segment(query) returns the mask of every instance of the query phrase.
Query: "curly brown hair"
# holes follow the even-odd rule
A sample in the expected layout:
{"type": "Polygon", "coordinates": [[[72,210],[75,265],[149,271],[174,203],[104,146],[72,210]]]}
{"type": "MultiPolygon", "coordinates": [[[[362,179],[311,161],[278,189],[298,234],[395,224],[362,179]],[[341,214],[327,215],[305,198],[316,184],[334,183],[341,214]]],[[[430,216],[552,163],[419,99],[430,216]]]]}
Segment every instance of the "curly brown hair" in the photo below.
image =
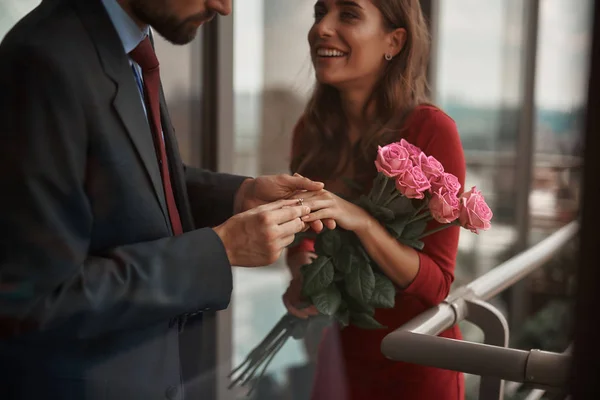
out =
{"type": "Polygon", "coordinates": [[[325,84],[317,83],[295,133],[296,137],[302,138],[296,141],[296,150],[290,166],[292,172],[319,179],[334,179],[344,172],[350,163],[355,163],[356,170],[372,172],[377,146],[389,143],[397,138],[405,119],[416,106],[428,103],[427,65],[429,60],[430,38],[428,27],[422,12],[419,0],[371,0],[381,13],[385,24],[384,29],[390,32],[399,28],[406,29],[406,41],[400,53],[389,62],[363,110],[365,114],[368,107],[373,105],[374,112],[369,121],[370,130],[362,134],[358,142],[353,147],[347,134],[347,126],[338,89],[325,84]]]}

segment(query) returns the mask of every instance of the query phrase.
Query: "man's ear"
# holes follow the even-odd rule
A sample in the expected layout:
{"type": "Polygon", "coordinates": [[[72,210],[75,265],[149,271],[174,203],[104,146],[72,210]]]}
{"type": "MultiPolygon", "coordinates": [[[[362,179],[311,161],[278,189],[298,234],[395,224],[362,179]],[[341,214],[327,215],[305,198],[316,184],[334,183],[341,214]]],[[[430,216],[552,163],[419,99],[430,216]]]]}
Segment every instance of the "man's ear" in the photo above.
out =
{"type": "Polygon", "coordinates": [[[389,33],[389,53],[394,57],[398,55],[401,52],[405,45],[407,37],[407,33],[405,28],[399,28],[389,33]]]}

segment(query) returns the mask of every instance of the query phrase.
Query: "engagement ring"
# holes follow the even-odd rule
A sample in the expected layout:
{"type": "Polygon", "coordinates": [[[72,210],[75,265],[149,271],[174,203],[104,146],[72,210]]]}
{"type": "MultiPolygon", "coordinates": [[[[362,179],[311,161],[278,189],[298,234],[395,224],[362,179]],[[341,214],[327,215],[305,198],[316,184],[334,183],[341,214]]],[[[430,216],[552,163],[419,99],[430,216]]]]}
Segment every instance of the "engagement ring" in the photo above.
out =
{"type": "Polygon", "coordinates": [[[301,198],[299,199],[297,199],[298,205],[301,206],[303,205],[303,201],[305,201],[301,198]]]}

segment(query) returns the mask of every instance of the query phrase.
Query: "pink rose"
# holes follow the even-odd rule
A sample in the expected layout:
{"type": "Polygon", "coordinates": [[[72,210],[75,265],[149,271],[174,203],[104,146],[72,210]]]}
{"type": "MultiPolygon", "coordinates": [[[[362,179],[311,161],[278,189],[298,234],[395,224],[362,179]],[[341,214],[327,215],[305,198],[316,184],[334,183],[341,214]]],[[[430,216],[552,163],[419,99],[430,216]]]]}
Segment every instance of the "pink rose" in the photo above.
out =
{"type": "Polygon", "coordinates": [[[457,196],[461,189],[461,185],[457,177],[452,174],[448,173],[443,173],[432,181],[432,190],[435,192],[439,191],[440,189],[445,190],[457,196]]]}
{"type": "Polygon", "coordinates": [[[460,198],[460,212],[459,219],[462,227],[468,229],[474,233],[478,233],[481,230],[488,230],[491,226],[490,221],[493,215],[492,211],[486,203],[484,197],[474,186],[470,191],[463,194],[460,198]]]}
{"type": "Polygon", "coordinates": [[[415,165],[417,165],[421,168],[423,172],[430,182],[434,182],[435,181],[444,174],[444,169],[442,165],[438,160],[431,156],[426,156],[425,153],[420,153],[418,157],[415,160],[415,165]]]}
{"type": "Polygon", "coordinates": [[[413,166],[408,169],[396,179],[396,187],[400,192],[403,195],[408,198],[420,199],[424,199],[424,192],[430,189],[431,186],[429,181],[419,166],[413,166]]]}
{"type": "Polygon", "coordinates": [[[379,148],[375,164],[378,172],[383,172],[387,177],[394,178],[402,174],[406,170],[412,166],[408,151],[397,143],[392,143],[392,144],[379,148]]]}
{"type": "Polygon", "coordinates": [[[404,139],[401,139],[400,144],[400,146],[406,149],[412,158],[416,159],[422,153],[421,149],[420,149],[416,146],[415,146],[404,139]]]}
{"type": "Polygon", "coordinates": [[[437,221],[443,224],[447,224],[456,220],[459,216],[459,211],[460,203],[458,197],[454,194],[444,189],[439,189],[438,191],[434,192],[429,203],[429,207],[432,217],[437,221]]]}

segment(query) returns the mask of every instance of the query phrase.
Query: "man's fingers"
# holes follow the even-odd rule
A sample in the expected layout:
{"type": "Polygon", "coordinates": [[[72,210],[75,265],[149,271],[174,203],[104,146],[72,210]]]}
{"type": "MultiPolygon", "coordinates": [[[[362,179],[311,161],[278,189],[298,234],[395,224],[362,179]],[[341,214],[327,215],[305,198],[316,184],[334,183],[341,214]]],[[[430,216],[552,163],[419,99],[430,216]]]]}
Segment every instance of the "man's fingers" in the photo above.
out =
{"type": "Polygon", "coordinates": [[[324,188],[324,184],[321,182],[317,182],[301,176],[296,175],[294,176],[288,177],[289,185],[291,189],[298,190],[303,190],[314,191],[319,190],[324,188]]]}
{"type": "Polygon", "coordinates": [[[291,244],[292,244],[295,238],[295,235],[289,235],[281,238],[278,244],[279,247],[281,248],[285,248],[291,244]]]}
{"type": "MultiPolygon", "coordinates": [[[[280,225],[289,222],[307,215],[310,213],[310,209],[307,205],[301,206],[297,205],[295,206],[288,206],[278,209],[269,212],[271,218],[273,223],[280,225]]],[[[299,228],[302,229],[303,225],[299,228]]]]}
{"type": "Polygon", "coordinates": [[[324,197],[324,196],[328,195],[328,192],[324,190],[317,190],[313,191],[301,191],[294,193],[291,197],[290,195],[290,199],[303,199],[304,201],[313,200],[324,197]]]}
{"type": "MultiPolygon", "coordinates": [[[[292,236],[303,231],[305,225],[300,218],[296,218],[289,221],[279,225],[277,233],[280,238],[287,238],[288,236],[292,236]]],[[[291,242],[285,245],[288,246],[291,242]]]]}

